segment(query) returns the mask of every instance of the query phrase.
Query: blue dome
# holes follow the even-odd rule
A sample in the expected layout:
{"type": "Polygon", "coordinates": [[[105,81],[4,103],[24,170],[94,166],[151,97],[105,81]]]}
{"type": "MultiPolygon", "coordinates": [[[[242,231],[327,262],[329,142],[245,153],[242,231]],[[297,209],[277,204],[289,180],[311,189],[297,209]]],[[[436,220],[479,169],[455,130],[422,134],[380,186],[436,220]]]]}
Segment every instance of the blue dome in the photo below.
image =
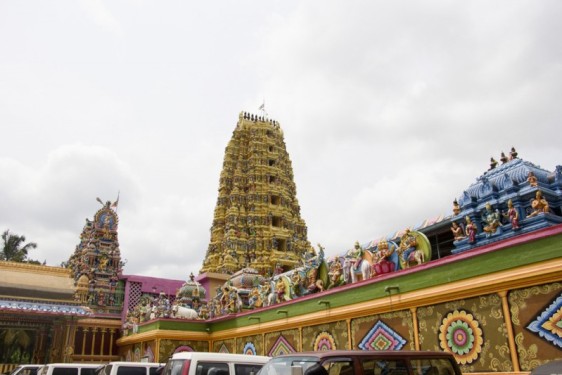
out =
{"type": "Polygon", "coordinates": [[[517,185],[521,185],[527,183],[529,172],[533,172],[537,179],[538,183],[549,184],[549,177],[551,173],[530,162],[517,158],[504,163],[493,169],[489,170],[479,177],[476,182],[470,185],[459,199],[459,203],[461,207],[473,201],[477,201],[483,198],[497,193],[501,193],[517,185]]]}

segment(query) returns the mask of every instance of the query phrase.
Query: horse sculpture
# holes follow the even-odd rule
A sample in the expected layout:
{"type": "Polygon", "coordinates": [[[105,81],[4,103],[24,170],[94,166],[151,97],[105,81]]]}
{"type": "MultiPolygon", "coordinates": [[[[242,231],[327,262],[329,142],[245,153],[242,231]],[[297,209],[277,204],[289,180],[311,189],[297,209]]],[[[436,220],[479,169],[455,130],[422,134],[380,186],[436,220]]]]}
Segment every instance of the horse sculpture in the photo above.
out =
{"type": "Polygon", "coordinates": [[[417,249],[411,253],[405,261],[406,265],[406,269],[407,268],[409,267],[411,263],[417,263],[417,265],[419,265],[425,262],[425,257],[424,253],[421,249],[417,249]]]}
{"type": "Polygon", "coordinates": [[[346,283],[354,283],[360,280],[365,280],[371,278],[371,262],[365,258],[361,259],[359,266],[356,266],[356,262],[351,259],[346,257],[344,261],[343,269],[344,279],[346,283]]]}

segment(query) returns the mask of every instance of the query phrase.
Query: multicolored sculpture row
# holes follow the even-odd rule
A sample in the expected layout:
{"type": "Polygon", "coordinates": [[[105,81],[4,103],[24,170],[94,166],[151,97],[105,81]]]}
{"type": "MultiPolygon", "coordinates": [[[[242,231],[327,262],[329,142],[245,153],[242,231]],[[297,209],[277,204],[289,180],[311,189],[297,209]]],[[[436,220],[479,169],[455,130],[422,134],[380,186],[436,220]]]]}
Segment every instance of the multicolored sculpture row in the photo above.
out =
{"type": "Polygon", "coordinates": [[[395,242],[382,240],[374,249],[363,249],[357,241],[354,247],[343,255],[326,261],[323,247],[318,243],[318,253],[311,247],[300,266],[292,270],[283,272],[281,267],[276,267],[277,273],[267,278],[254,269],[245,268],[234,274],[222,287],[218,288],[216,297],[206,301],[205,291],[191,273],[190,278],[178,292],[173,304],[162,292],[158,298],[144,297],[134,310],[128,313],[124,329],[134,331],[137,324],[153,319],[163,318],[200,320],[238,313],[246,310],[271,306],[283,302],[292,300],[329,289],[424,263],[431,259],[431,249],[429,241],[423,233],[407,229],[399,240],[399,246],[395,242]]]}

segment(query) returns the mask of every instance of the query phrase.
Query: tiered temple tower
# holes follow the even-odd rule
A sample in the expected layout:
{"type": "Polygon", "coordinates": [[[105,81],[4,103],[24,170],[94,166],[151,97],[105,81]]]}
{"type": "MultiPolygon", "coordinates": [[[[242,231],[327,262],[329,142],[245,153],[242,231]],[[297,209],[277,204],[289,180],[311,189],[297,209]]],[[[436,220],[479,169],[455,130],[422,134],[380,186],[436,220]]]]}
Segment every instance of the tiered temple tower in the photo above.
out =
{"type": "Polygon", "coordinates": [[[264,117],[242,112],[232,136],[226,148],[222,172],[220,176],[219,190],[211,231],[211,238],[200,273],[231,274],[244,268],[252,268],[264,275],[270,275],[274,272],[286,271],[299,265],[310,248],[310,244],[307,239],[307,227],[300,215],[300,207],[297,199],[292,167],[279,123],[264,117]]]}
{"type": "Polygon", "coordinates": [[[108,201],[104,204],[99,198],[97,199],[104,206],[95,213],[93,221],[86,219],[86,223],[80,236],[80,242],[76,247],[74,254],[69,259],[68,266],[72,271],[76,286],[76,300],[92,308],[93,312],[104,313],[121,313],[123,297],[123,290],[119,279],[122,269],[122,265],[118,240],[118,215],[112,208],[117,206],[117,202],[112,204],[108,201]]]}

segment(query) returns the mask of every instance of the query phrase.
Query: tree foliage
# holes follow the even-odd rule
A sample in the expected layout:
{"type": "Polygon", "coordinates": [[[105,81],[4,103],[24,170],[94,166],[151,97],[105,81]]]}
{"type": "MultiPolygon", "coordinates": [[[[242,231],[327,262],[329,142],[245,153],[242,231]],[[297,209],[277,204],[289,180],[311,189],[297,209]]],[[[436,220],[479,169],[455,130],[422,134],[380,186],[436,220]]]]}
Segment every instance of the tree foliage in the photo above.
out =
{"type": "Polygon", "coordinates": [[[0,253],[0,260],[6,261],[36,263],[37,261],[28,258],[29,251],[36,248],[37,244],[33,242],[25,243],[26,239],[24,235],[20,236],[12,233],[11,234],[9,230],[5,230],[2,235],[3,245],[2,249],[0,253]]]}

